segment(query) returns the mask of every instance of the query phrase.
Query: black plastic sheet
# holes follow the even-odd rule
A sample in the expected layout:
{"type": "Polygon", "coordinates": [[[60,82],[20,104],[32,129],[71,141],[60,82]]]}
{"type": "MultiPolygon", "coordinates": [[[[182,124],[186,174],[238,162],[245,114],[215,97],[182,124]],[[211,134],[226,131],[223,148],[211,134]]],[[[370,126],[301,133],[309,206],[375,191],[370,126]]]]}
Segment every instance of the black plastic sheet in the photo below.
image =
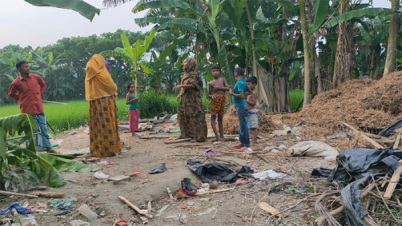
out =
{"type": "Polygon", "coordinates": [[[236,178],[241,177],[246,177],[254,172],[250,167],[244,166],[236,173],[230,169],[226,164],[214,162],[215,163],[209,163],[195,162],[189,159],[187,162],[187,166],[204,182],[208,182],[209,183],[214,181],[225,182],[234,182],[236,178]]]}
{"type": "Polygon", "coordinates": [[[388,137],[393,134],[394,134],[396,130],[402,127],[402,119],[399,119],[398,121],[392,124],[381,131],[380,131],[378,135],[388,137]]]}
{"type": "Polygon", "coordinates": [[[344,151],[337,156],[337,165],[328,176],[328,170],[323,168],[313,170],[312,176],[320,176],[327,177],[328,181],[336,185],[347,186],[342,189],[341,194],[345,210],[345,217],[347,225],[360,226],[364,226],[363,219],[366,215],[366,213],[361,205],[360,198],[362,191],[368,184],[372,174],[393,173],[398,166],[398,162],[402,157],[402,150],[384,149],[373,149],[359,148],[344,151]]]}

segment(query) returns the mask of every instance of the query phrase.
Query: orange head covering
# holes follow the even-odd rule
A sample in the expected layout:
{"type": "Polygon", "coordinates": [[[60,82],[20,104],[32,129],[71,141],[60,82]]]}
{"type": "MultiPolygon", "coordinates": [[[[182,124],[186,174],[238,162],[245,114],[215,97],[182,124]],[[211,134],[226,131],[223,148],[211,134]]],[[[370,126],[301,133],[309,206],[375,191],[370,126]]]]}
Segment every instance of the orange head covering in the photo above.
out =
{"type": "Polygon", "coordinates": [[[98,99],[102,97],[109,96],[116,94],[117,90],[117,86],[114,82],[111,76],[106,68],[105,60],[100,54],[95,54],[88,62],[86,66],[85,90],[85,96],[87,101],[98,99]]]}

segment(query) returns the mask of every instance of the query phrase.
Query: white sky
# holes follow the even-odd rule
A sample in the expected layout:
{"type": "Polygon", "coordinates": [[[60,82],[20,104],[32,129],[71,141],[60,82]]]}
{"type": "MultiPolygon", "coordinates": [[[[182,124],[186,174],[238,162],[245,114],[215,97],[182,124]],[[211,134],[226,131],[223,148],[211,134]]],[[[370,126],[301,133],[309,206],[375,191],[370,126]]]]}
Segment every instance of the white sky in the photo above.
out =
{"type": "MultiPolygon", "coordinates": [[[[104,10],[102,4],[102,0],[87,0],[85,1],[101,9],[100,16],[96,15],[91,22],[76,12],[71,10],[66,10],[48,7],[39,7],[33,6],[23,0],[0,0],[0,48],[10,44],[19,45],[23,47],[30,45],[35,48],[38,46],[43,46],[54,43],[58,40],[64,37],[73,37],[80,36],[82,37],[109,32],[113,32],[119,29],[134,31],[146,31],[150,30],[152,26],[141,28],[134,23],[134,18],[140,18],[144,16],[146,12],[134,14],[130,11],[139,0],[135,0],[117,7],[104,10]]],[[[390,8],[390,0],[373,0],[375,7],[385,7],[390,8]]]]}

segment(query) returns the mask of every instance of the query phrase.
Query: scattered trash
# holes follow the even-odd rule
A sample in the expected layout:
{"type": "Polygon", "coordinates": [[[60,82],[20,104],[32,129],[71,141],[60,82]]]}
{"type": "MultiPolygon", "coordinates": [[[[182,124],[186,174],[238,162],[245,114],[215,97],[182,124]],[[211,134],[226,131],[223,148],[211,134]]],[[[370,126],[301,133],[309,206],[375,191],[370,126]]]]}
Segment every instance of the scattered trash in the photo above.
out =
{"type": "Polygon", "coordinates": [[[0,215],[5,215],[9,213],[12,209],[16,210],[19,214],[29,214],[33,213],[30,209],[21,207],[19,203],[18,202],[14,202],[10,204],[6,209],[0,210],[0,215]]]}
{"type": "Polygon", "coordinates": [[[122,181],[129,180],[130,178],[130,176],[121,175],[117,175],[119,176],[112,177],[108,179],[108,180],[116,182],[120,182],[122,181]]]}
{"type": "Polygon", "coordinates": [[[175,114],[171,116],[169,120],[169,122],[173,122],[177,120],[177,114],[175,114]]]}
{"type": "Polygon", "coordinates": [[[247,166],[242,167],[239,172],[236,173],[229,169],[227,165],[220,163],[215,162],[206,164],[201,162],[193,162],[190,158],[187,162],[187,166],[198,176],[200,177],[203,182],[207,182],[209,183],[214,181],[223,182],[234,182],[237,177],[246,177],[250,175],[254,171],[247,166]]]}
{"type": "Polygon", "coordinates": [[[102,171],[99,171],[94,173],[94,177],[98,179],[105,179],[109,178],[109,175],[104,174],[102,171]]]}
{"type": "Polygon", "coordinates": [[[342,202],[344,205],[344,210],[346,222],[347,225],[365,225],[362,220],[367,214],[364,210],[360,201],[362,192],[361,188],[364,188],[371,178],[371,175],[384,174],[388,172],[396,171],[398,167],[398,162],[402,157],[402,150],[384,149],[374,149],[359,148],[343,151],[337,157],[337,166],[332,170],[322,168],[313,170],[312,175],[321,175],[327,178],[328,181],[336,185],[341,185],[346,186],[341,191],[342,202]],[[327,171],[331,171],[329,175],[327,171]]]}
{"type": "Polygon", "coordinates": [[[71,135],[76,135],[77,133],[75,129],[74,131],[69,134],[71,135]]]}
{"type": "Polygon", "coordinates": [[[165,165],[165,163],[163,163],[159,165],[152,169],[149,173],[150,174],[162,173],[166,171],[167,169],[165,165]]]}
{"type": "Polygon", "coordinates": [[[132,173],[132,175],[140,175],[141,173],[141,171],[139,170],[133,170],[132,173]]]}
{"type": "Polygon", "coordinates": [[[103,160],[105,161],[102,161],[96,164],[99,164],[97,165],[109,166],[114,165],[114,162],[107,160],[103,160]]]}
{"type": "Polygon", "coordinates": [[[120,220],[115,223],[117,226],[128,226],[128,222],[125,220],[120,220]]]}
{"type": "Polygon", "coordinates": [[[154,216],[160,216],[170,205],[169,204],[162,207],[162,208],[158,210],[156,215],[154,216]]]}
{"type": "Polygon", "coordinates": [[[253,177],[260,180],[263,180],[268,177],[272,179],[278,179],[282,178],[286,176],[286,174],[280,173],[278,173],[273,170],[267,170],[265,171],[264,171],[252,174],[253,177]]]}
{"type": "Polygon", "coordinates": [[[69,211],[71,210],[62,210],[64,211],[59,211],[54,213],[54,216],[57,216],[66,215],[71,212],[69,211]]]}
{"type": "Polygon", "coordinates": [[[50,200],[50,204],[48,205],[51,207],[57,208],[63,210],[74,210],[76,207],[73,200],[71,198],[68,198],[64,199],[54,199],[50,200]]]}
{"type": "Polygon", "coordinates": [[[274,153],[278,153],[281,152],[277,149],[272,149],[271,152],[274,153]]]}
{"type": "Polygon", "coordinates": [[[209,148],[207,149],[202,150],[202,154],[204,155],[208,155],[210,157],[218,156],[222,156],[222,154],[214,151],[213,149],[209,148]]]}
{"type": "Polygon", "coordinates": [[[187,216],[185,213],[181,213],[183,214],[180,214],[179,221],[183,224],[187,224],[188,223],[187,216]]]}
{"type": "Polygon", "coordinates": [[[181,129],[175,129],[177,130],[168,130],[168,133],[173,134],[182,132],[179,130],[181,129]]]}
{"type": "Polygon", "coordinates": [[[180,192],[184,193],[189,196],[195,196],[197,192],[197,188],[193,185],[191,183],[191,179],[187,178],[185,178],[181,181],[181,185],[180,192]]]}
{"type": "Polygon", "coordinates": [[[91,220],[93,220],[97,219],[98,215],[89,208],[86,204],[82,204],[78,209],[79,213],[86,217],[87,218],[91,220]]]}
{"type": "Polygon", "coordinates": [[[219,184],[218,181],[214,180],[216,181],[214,181],[209,184],[209,188],[212,189],[217,189],[219,184]]]}
{"type": "Polygon", "coordinates": [[[303,141],[296,144],[289,148],[289,153],[293,156],[311,156],[320,157],[335,156],[339,154],[339,151],[323,142],[319,141],[303,141]]]}
{"type": "Polygon", "coordinates": [[[136,211],[138,213],[148,218],[152,218],[152,216],[148,214],[147,215],[147,211],[144,211],[140,209],[135,205],[129,201],[124,197],[122,196],[118,196],[119,199],[125,203],[130,207],[136,211]]]}
{"type": "Polygon", "coordinates": [[[90,223],[80,220],[74,220],[70,222],[69,221],[70,226],[90,226],[90,223]]]}
{"type": "Polygon", "coordinates": [[[248,181],[240,179],[237,179],[235,182],[236,185],[242,185],[247,183],[248,181]]]}
{"type": "Polygon", "coordinates": [[[28,215],[27,217],[23,218],[20,219],[20,223],[17,224],[17,223],[12,224],[12,226],[16,225],[17,226],[36,226],[38,225],[33,215],[28,215]]]}

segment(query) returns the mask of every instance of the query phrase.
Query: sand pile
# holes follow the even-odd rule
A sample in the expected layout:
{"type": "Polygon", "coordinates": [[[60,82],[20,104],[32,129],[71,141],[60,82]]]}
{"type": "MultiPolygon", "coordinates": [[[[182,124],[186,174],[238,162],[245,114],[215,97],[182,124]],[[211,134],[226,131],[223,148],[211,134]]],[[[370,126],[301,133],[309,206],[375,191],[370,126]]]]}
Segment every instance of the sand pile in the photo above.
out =
{"type": "MultiPolygon", "coordinates": [[[[238,132],[238,117],[236,113],[235,109],[233,105],[231,105],[227,111],[224,116],[223,123],[224,130],[224,134],[237,134],[238,132]]],[[[274,126],[268,115],[267,115],[261,110],[259,110],[259,131],[263,133],[265,132],[268,133],[273,131],[274,130],[274,126]]]]}
{"type": "Polygon", "coordinates": [[[314,137],[319,138],[323,136],[337,133],[340,129],[342,121],[366,131],[380,130],[396,121],[401,117],[402,107],[402,71],[395,72],[380,80],[355,80],[346,82],[338,89],[328,91],[318,95],[314,99],[311,104],[298,113],[285,115],[281,117],[284,124],[293,125],[302,119],[307,123],[303,126],[302,131],[306,137],[314,137]]]}

